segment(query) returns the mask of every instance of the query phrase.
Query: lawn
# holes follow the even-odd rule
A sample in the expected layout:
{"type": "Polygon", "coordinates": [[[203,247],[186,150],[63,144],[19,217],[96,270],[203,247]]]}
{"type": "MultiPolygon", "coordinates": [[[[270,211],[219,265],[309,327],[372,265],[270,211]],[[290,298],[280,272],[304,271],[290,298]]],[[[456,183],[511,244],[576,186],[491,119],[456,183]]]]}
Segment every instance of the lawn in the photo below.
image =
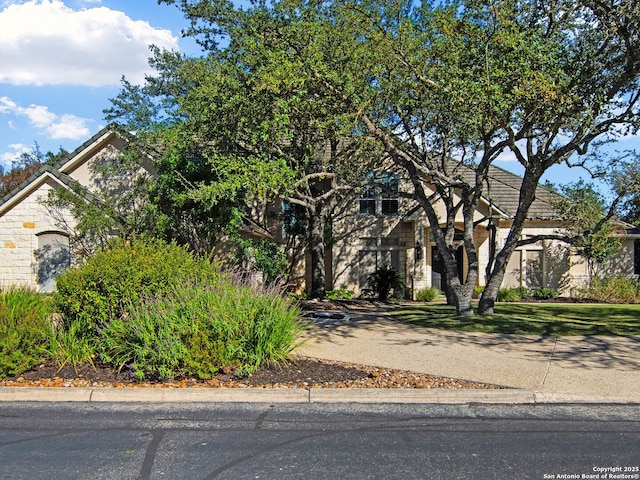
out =
{"type": "Polygon", "coordinates": [[[399,307],[390,310],[391,315],[397,320],[425,327],[458,331],[549,336],[601,335],[610,336],[631,336],[640,335],[640,305],[579,304],[571,303],[498,303],[495,307],[495,314],[491,316],[460,317],[455,315],[455,308],[445,305],[420,305],[399,307]]]}

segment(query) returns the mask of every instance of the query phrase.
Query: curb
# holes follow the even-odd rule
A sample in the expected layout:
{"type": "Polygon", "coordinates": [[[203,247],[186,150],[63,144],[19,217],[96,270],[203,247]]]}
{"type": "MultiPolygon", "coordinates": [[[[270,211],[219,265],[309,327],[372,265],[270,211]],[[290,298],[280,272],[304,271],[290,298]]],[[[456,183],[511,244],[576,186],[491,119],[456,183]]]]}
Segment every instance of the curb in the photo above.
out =
{"type": "Polygon", "coordinates": [[[516,389],[509,390],[382,389],[248,389],[156,388],[152,389],[132,388],[55,388],[33,387],[0,387],[0,402],[34,402],[137,403],[302,403],[329,404],[347,403],[408,404],[468,404],[472,403],[495,404],[636,404],[640,402],[618,397],[592,397],[547,393],[516,389]]]}

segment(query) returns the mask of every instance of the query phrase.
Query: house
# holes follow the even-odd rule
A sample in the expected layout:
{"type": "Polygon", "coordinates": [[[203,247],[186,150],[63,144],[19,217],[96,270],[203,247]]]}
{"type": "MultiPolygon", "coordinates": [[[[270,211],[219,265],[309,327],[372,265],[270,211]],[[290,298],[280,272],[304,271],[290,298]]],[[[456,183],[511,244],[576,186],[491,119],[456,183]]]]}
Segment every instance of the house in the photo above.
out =
{"type": "MultiPolygon", "coordinates": [[[[358,295],[367,288],[369,275],[383,265],[403,273],[408,297],[414,298],[421,289],[432,286],[443,288],[445,271],[444,264],[438,253],[426,216],[415,200],[411,200],[412,187],[409,180],[389,166],[389,170],[370,174],[371,182],[360,191],[344,198],[335,209],[330,229],[331,234],[326,253],[325,266],[328,290],[346,287],[358,295]]],[[[588,261],[576,253],[575,248],[556,240],[543,240],[516,249],[510,258],[503,283],[503,287],[546,287],[558,289],[562,295],[571,295],[578,288],[584,287],[590,277],[588,261]]],[[[481,201],[473,221],[480,223],[473,234],[480,264],[478,285],[486,284],[485,265],[489,263],[494,236],[496,252],[504,244],[518,206],[521,177],[497,167],[490,167],[488,194],[481,201]]],[[[522,233],[524,237],[562,233],[563,229],[554,208],[554,194],[542,186],[538,188],[522,233]]],[[[606,276],[640,275],[640,231],[631,225],[619,222],[619,234],[622,238],[622,246],[616,257],[610,260],[601,273],[606,276]]],[[[308,256],[299,261],[297,282],[303,287],[309,284],[310,260],[308,256]]],[[[458,255],[459,273],[464,277],[467,272],[467,264],[460,231],[458,255]]],[[[287,238],[287,231],[277,227],[277,222],[271,226],[281,243],[292,244],[287,238]]],[[[444,207],[439,208],[439,217],[445,219],[444,207]]],[[[462,214],[456,221],[462,230],[462,214]]],[[[280,216],[289,217],[290,212],[280,216]]]]}
{"type": "MultiPolygon", "coordinates": [[[[42,292],[49,292],[55,289],[55,276],[70,266],[76,253],[70,242],[76,222],[69,212],[53,212],[42,203],[52,190],[59,189],[82,191],[88,202],[99,202],[98,187],[104,188],[104,177],[95,166],[103,166],[117,159],[124,151],[127,143],[114,125],[109,125],[86,141],[63,160],[54,165],[45,165],[14,190],[0,200],[0,288],[12,285],[28,286],[42,292]]],[[[249,219],[244,219],[242,230],[244,236],[251,238],[270,238],[270,234],[262,227],[249,219]]],[[[141,175],[153,175],[153,165],[147,161],[139,171],[141,175]]],[[[117,189],[135,179],[129,178],[115,183],[117,189]]]]}
{"type": "MultiPolygon", "coordinates": [[[[360,293],[367,285],[367,278],[378,266],[387,265],[404,274],[409,294],[413,297],[420,289],[430,286],[442,287],[444,269],[431,236],[428,222],[416,203],[408,197],[409,183],[402,175],[391,170],[371,174],[369,186],[344,197],[334,211],[331,228],[331,240],[327,244],[325,265],[329,289],[345,287],[360,293]]],[[[69,242],[73,220],[68,214],[61,223],[42,203],[52,189],[69,189],[78,183],[90,192],[96,189],[92,165],[116,158],[127,144],[112,127],[107,127],[92,137],[56,165],[43,167],[15,190],[0,200],[0,287],[19,284],[50,292],[55,286],[55,275],[70,264],[73,253],[69,242]]],[[[509,262],[504,286],[548,286],[570,292],[572,288],[582,286],[588,277],[587,262],[565,246],[555,241],[543,241],[517,249],[509,262]]],[[[476,221],[482,221],[474,233],[481,266],[489,260],[492,234],[499,249],[505,238],[517,205],[520,180],[518,176],[495,167],[490,172],[490,195],[479,204],[476,221]]],[[[540,187],[522,235],[535,235],[558,231],[561,227],[553,212],[551,193],[540,187]]],[[[283,214],[283,205],[279,204],[267,208],[264,223],[248,221],[245,229],[248,235],[268,237],[292,246],[290,229],[282,228],[283,218],[293,219],[290,211],[283,214]]],[[[640,271],[639,233],[627,225],[619,255],[607,266],[608,274],[638,275],[640,271]]],[[[302,289],[308,281],[308,258],[302,255],[297,265],[297,279],[302,289]]],[[[459,268],[464,275],[466,269],[464,253],[460,248],[459,268]]],[[[484,271],[481,267],[479,285],[485,284],[484,271]]]]}
{"type": "MultiPolygon", "coordinates": [[[[72,189],[75,182],[91,190],[93,182],[91,165],[98,161],[117,157],[123,149],[125,142],[112,128],[105,128],[85,142],[62,161],[52,166],[44,166],[12,192],[0,200],[0,287],[11,285],[24,285],[46,292],[55,289],[55,275],[71,264],[71,254],[69,241],[72,232],[49,212],[41,203],[53,189],[72,189]]],[[[66,219],[72,223],[70,216],[66,219]]]]}

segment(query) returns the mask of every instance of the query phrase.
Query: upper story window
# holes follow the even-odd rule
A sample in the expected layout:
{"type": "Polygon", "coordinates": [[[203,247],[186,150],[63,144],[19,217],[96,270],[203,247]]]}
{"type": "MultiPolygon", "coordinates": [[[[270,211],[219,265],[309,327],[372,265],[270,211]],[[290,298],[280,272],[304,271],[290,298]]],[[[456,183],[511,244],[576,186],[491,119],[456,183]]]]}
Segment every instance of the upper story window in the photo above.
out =
{"type": "Polygon", "coordinates": [[[306,209],[301,205],[286,201],[282,201],[282,219],[283,237],[303,235],[306,231],[307,226],[306,209]]]}
{"type": "Polygon", "coordinates": [[[386,172],[377,173],[371,172],[366,176],[367,184],[362,187],[359,199],[359,213],[363,215],[397,215],[399,208],[399,180],[397,174],[386,172]]]}

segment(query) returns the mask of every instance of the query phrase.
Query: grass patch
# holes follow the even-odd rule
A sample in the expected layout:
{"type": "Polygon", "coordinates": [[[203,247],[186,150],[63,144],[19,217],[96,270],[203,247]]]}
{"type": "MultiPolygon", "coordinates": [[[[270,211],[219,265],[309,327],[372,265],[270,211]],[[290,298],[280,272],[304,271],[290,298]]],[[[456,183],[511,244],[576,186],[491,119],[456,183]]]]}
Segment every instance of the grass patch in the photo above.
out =
{"type": "Polygon", "coordinates": [[[510,303],[508,304],[495,304],[495,314],[491,316],[460,317],[455,315],[455,308],[447,305],[417,305],[390,310],[391,315],[397,320],[424,327],[458,331],[546,336],[568,336],[591,335],[616,336],[633,336],[640,335],[640,305],[563,304],[543,303],[538,304],[510,303]]]}

